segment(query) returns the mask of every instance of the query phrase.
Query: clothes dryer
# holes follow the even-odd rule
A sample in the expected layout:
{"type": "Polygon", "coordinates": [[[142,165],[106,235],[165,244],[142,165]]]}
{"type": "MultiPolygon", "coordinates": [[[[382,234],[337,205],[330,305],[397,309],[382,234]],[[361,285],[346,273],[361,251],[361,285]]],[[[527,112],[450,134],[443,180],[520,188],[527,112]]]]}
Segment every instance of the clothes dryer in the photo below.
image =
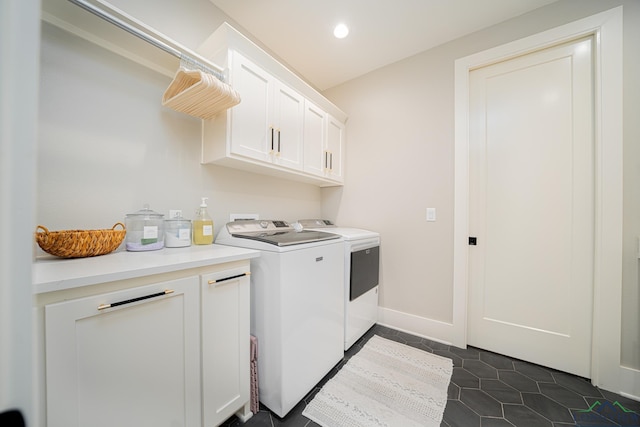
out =
{"type": "Polygon", "coordinates": [[[323,219],[306,219],[297,221],[300,229],[312,231],[322,231],[335,234],[342,237],[344,248],[344,310],[345,314],[344,331],[344,351],[348,350],[359,338],[377,322],[378,306],[379,266],[380,235],[376,232],[357,228],[345,227],[338,227],[329,220],[323,219]]]}

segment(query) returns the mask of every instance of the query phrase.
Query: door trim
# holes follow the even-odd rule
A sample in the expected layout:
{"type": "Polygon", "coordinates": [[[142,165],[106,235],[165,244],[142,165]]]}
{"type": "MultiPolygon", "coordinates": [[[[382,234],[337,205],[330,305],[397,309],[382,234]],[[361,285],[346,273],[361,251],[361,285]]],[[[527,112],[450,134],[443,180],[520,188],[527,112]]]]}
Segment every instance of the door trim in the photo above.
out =
{"type": "Polygon", "coordinates": [[[591,379],[593,384],[611,391],[621,392],[620,363],[621,325],[623,184],[622,173],[623,159],[622,118],[622,6],[519,40],[456,60],[455,68],[454,231],[453,315],[452,344],[465,348],[467,344],[467,315],[469,208],[469,72],[474,69],[585,36],[594,35],[595,82],[595,222],[594,293],[591,379]]]}

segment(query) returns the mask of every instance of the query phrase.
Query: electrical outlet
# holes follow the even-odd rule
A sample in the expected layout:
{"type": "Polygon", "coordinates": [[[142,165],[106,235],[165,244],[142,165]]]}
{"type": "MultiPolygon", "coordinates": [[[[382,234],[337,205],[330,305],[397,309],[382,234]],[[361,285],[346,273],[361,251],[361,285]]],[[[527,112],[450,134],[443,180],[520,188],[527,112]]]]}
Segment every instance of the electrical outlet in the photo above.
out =
{"type": "Polygon", "coordinates": [[[182,211],[180,210],[169,210],[169,219],[177,218],[182,216],[182,211]]]}
{"type": "Polygon", "coordinates": [[[427,208],[426,211],[426,220],[431,222],[436,221],[436,209],[434,208],[427,208]]]}
{"type": "Polygon", "coordinates": [[[248,213],[244,214],[230,214],[230,222],[232,222],[238,220],[258,220],[259,218],[259,214],[255,213],[251,214],[248,213]]]}

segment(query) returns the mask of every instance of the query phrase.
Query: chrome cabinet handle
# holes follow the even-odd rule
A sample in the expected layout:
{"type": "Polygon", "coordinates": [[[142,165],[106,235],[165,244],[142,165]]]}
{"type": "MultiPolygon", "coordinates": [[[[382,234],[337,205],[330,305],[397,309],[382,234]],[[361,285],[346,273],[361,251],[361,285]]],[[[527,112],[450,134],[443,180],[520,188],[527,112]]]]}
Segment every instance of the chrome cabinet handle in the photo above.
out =
{"type": "Polygon", "coordinates": [[[281,134],[280,129],[277,129],[278,138],[278,142],[277,149],[278,154],[280,154],[281,150],[281,134]]]}
{"type": "Polygon", "coordinates": [[[249,272],[245,272],[247,273],[244,273],[219,279],[213,280],[209,280],[208,283],[210,285],[218,283],[223,282],[242,277],[247,276],[248,276],[252,273],[249,272]]]}
{"type": "Polygon", "coordinates": [[[139,297],[121,301],[109,304],[102,304],[98,306],[97,310],[102,310],[135,302],[148,299],[173,293],[175,290],[168,289],[161,292],[139,297]]]}
{"type": "Polygon", "coordinates": [[[325,150],[325,171],[330,171],[333,169],[332,162],[333,157],[333,153],[327,150],[325,150]]]}

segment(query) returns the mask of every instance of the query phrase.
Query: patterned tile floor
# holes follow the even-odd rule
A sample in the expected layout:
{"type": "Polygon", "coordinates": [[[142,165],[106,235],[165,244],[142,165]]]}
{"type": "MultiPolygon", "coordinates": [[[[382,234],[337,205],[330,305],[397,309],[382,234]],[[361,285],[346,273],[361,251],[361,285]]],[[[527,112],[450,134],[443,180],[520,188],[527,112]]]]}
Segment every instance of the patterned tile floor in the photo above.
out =
{"type": "MultiPolygon", "coordinates": [[[[640,402],[594,387],[588,380],[561,372],[475,348],[461,349],[432,341],[378,325],[370,330],[345,354],[345,358],[284,418],[280,418],[261,405],[261,410],[243,425],[250,427],[319,427],[301,414],[304,408],[326,381],[332,377],[352,355],[358,352],[370,337],[374,334],[452,359],[454,370],[448,392],[448,399],[441,427],[559,427],[576,425],[585,427],[640,426],[640,402]]],[[[233,417],[223,423],[224,427],[236,427],[242,425],[237,418],[233,417]]]]}

